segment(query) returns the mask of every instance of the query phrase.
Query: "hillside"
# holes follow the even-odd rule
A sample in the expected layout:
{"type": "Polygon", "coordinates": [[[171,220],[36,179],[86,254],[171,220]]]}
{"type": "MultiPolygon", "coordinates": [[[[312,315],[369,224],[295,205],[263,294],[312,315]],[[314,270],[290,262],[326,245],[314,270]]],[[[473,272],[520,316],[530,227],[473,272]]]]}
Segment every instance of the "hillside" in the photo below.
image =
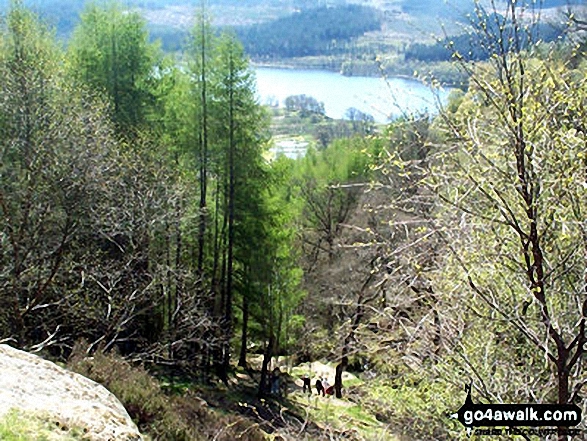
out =
{"type": "MultiPolygon", "coordinates": [[[[260,59],[270,59],[279,64],[284,64],[284,59],[290,60],[289,64],[319,67],[334,65],[347,74],[378,74],[379,70],[372,61],[380,57],[390,73],[402,74],[422,68],[411,63],[407,69],[401,67],[406,46],[417,44],[435,46],[437,37],[462,33],[465,16],[473,11],[473,0],[426,1],[416,2],[405,0],[326,0],[319,2],[303,0],[209,0],[208,6],[214,25],[218,27],[234,27],[241,38],[250,56],[260,59]],[[333,13],[338,7],[341,15],[365,18],[361,26],[354,19],[355,27],[347,32],[333,13]],[[316,55],[326,55],[335,61],[316,60],[316,55]],[[321,8],[329,13],[321,18],[321,8]],[[366,9],[351,11],[359,6],[366,9]],[[375,11],[375,15],[366,11],[375,11]]],[[[183,50],[196,8],[192,2],[185,0],[127,0],[124,5],[141,13],[149,25],[152,40],[160,40],[164,50],[172,52],[183,50]]],[[[69,0],[50,0],[46,1],[24,0],[24,4],[34,8],[46,22],[55,27],[59,38],[68,39],[84,7],[84,2],[69,0]]],[[[562,0],[546,0],[541,3],[545,17],[552,16],[557,8],[565,6],[569,3],[562,0]]],[[[8,8],[9,0],[0,0],[0,11],[8,8]]],[[[433,56],[423,62],[436,62],[438,57],[433,56]]],[[[438,49],[417,50],[422,54],[438,49]]],[[[578,4],[583,2],[574,0],[578,4]]]]}
{"type": "MultiPolygon", "coordinates": [[[[427,0],[416,2],[408,0],[331,0],[313,1],[305,0],[206,0],[218,25],[241,25],[269,21],[299,11],[327,6],[358,5],[372,7],[401,22],[410,18],[421,20],[431,19],[430,23],[439,18],[458,18],[471,9],[472,0],[450,0],[442,2],[427,0]]],[[[149,23],[181,28],[190,25],[187,19],[192,13],[194,2],[187,0],[128,0],[123,3],[132,8],[137,8],[143,12],[149,23]]],[[[24,0],[24,4],[38,11],[53,24],[57,25],[59,33],[67,34],[78,21],[77,15],[86,2],[71,0],[24,0]]],[[[582,0],[545,0],[541,3],[543,8],[547,9],[582,3],[582,0]]],[[[4,11],[8,9],[11,0],[0,0],[0,10],[4,11]]]]}

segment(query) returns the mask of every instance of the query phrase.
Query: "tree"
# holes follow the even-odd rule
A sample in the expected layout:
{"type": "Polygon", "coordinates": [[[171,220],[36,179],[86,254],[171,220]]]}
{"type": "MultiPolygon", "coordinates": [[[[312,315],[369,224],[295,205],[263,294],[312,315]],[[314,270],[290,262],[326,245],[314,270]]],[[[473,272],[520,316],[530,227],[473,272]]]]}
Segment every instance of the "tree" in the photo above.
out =
{"type": "MultiPolygon", "coordinates": [[[[214,77],[212,94],[214,98],[213,104],[215,119],[214,123],[215,137],[218,141],[216,148],[218,177],[223,198],[222,205],[223,226],[220,234],[223,245],[224,255],[222,259],[220,283],[221,294],[220,307],[224,329],[224,340],[221,375],[225,378],[228,371],[230,358],[230,340],[233,334],[233,308],[235,293],[235,277],[242,269],[245,263],[240,253],[255,244],[263,244],[263,237],[250,237],[243,235],[251,218],[248,213],[249,201],[255,201],[256,193],[260,188],[257,183],[264,180],[262,151],[265,145],[267,121],[265,112],[257,103],[254,95],[253,78],[241,45],[232,34],[224,34],[218,45],[217,67],[213,73],[214,77]]],[[[252,209],[257,205],[253,202],[252,209]]]]}
{"type": "Polygon", "coordinates": [[[321,102],[319,102],[313,97],[301,94],[303,95],[298,95],[288,96],[285,100],[285,106],[288,111],[295,111],[300,112],[301,117],[306,117],[312,114],[323,115],[325,114],[324,104],[321,102]]]}
{"type": "MultiPolygon", "coordinates": [[[[251,317],[259,329],[257,339],[261,341],[264,348],[260,382],[258,392],[259,397],[268,394],[267,381],[268,369],[273,356],[279,355],[282,351],[290,349],[301,319],[299,315],[294,314],[305,294],[301,288],[302,271],[298,264],[299,255],[296,243],[296,226],[295,221],[298,211],[288,198],[287,183],[291,176],[290,160],[282,157],[272,164],[265,181],[256,181],[256,185],[261,186],[258,193],[262,198],[258,207],[259,211],[248,210],[255,218],[264,220],[253,224],[258,226],[255,237],[262,238],[262,242],[258,239],[249,242],[249,250],[256,258],[248,260],[253,263],[251,275],[248,279],[248,286],[255,288],[248,298],[243,294],[243,306],[246,300],[251,317]],[[256,217],[262,211],[262,217],[256,217]]],[[[244,338],[240,356],[244,357],[245,347],[244,338]]],[[[248,229],[244,238],[252,237],[248,229]]],[[[245,328],[243,319],[243,333],[245,328]]]]}
{"type": "Polygon", "coordinates": [[[199,203],[200,215],[200,223],[198,233],[198,269],[201,274],[204,269],[204,255],[205,251],[208,207],[207,206],[208,184],[208,172],[210,159],[209,144],[209,131],[210,127],[209,116],[209,96],[210,82],[209,75],[215,54],[216,39],[212,31],[205,3],[201,9],[196,19],[196,23],[192,35],[191,50],[193,54],[189,65],[192,78],[192,99],[196,106],[196,111],[193,116],[195,125],[193,135],[197,138],[192,141],[197,147],[197,151],[199,174],[199,183],[200,199],[199,203]]]}
{"type": "Polygon", "coordinates": [[[141,211],[139,198],[130,196],[136,187],[128,175],[121,172],[121,166],[129,164],[119,152],[107,119],[105,107],[101,102],[74,88],[62,69],[63,57],[51,35],[28,10],[15,2],[3,29],[0,67],[4,80],[0,89],[2,112],[0,127],[2,133],[0,199],[1,218],[0,230],[7,246],[1,250],[0,296],[6,316],[2,320],[2,333],[19,344],[38,349],[56,344],[65,350],[74,338],[82,336],[111,345],[132,336],[131,328],[145,306],[149,283],[145,276],[143,243],[134,223],[142,223],[132,215],[141,211]]]}
{"type": "Polygon", "coordinates": [[[112,120],[121,135],[133,137],[139,129],[144,129],[154,102],[153,85],[157,77],[157,47],[149,43],[145,21],[138,13],[125,11],[115,2],[111,2],[103,9],[94,4],[90,4],[83,13],[81,22],[74,32],[69,49],[69,58],[74,77],[91,90],[104,94],[112,107],[112,120]]]}
{"type": "Polygon", "coordinates": [[[581,108],[585,99],[582,73],[569,69],[553,52],[522,48],[530,31],[521,20],[514,1],[508,3],[506,15],[486,14],[480,8],[477,15],[493,22],[479,21],[476,30],[491,53],[490,62],[474,65],[462,64],[471,74],[469,91],[454,113],[443,113],[437,126],[445,132],[434,145],[429,138],[426,157],[403,161],[396,153],[389,161],[411,175],[419,187],[410,200],[426,201],[433,211],[424,212],[424,231],[435,235],[449,255],[436,261],[438,266],[425,274],[435,299],[434,308],[442,318],[444,356],[460,374],[474,377],[486,399],[502,401],[507,395],[514,402],[539,400],[567,404],[579,397],[585,381],[580,364],[585,344],[585,241],[583,216],[585,199],[581,193],[585,180],[585,163],[574,158],[583,158],[585,130],[581,108]],[[531,376],[540,388],[519,390],[512,388],[510,383],[525,384],[531,376]],[[506,385],[496,381],[500,377],[509,378],[506,385]],[[486,354],[493,354],[490,363],[486,354]]]}
{"type": "Polygon", "coordinates": [[[339,47],[368,31],[378,30],[381,25],[381,20],[377,11],[373,8],[356,5],[343,5],[327,6],[312,4],[312,9],[303,7],[301,11],[269,22],[240,27],[236,29],[239,38],[243,43],[248,54],[253,57],[272,58],[309,56],[340,51],[339,47]]]}
{"type": "Polygon", "coordinates": [[[51,172],[45,168],[47,164],[54,164],[57,153],[55,148],[42,149],[41,145],[59,134],[49,130],[53,111],[50,102],[55,93],[55,74],[57,70],[59,54],[50,33],[39,25],[35,16],[23,8],[22,3],[14,2],[2,30],[2,48],[0,67],[3,77],[1,94],[3,107],[0,125],[2,140],[0,203],[2,232],[5,239],[2,253],[3,269],[2,273],[3,333],[8,337],[14,337],[19,344],[24,344],[26,337],[25,315],[35,306],[43,302],[50,284],[62,264],[62,254],[71,236],[73,227],[72,220],[60,215],[57,210],[49,210],[53,199],[47,187],[53,185],[51,172]],[[50,243],[43,244],[48,229],[53,229],[54,237],[50,243]]]}
{"type": "Polygon", "coordinates": [[[363,148],[370,149],[366,142],[357,137],[356,141],[339,140],[324,150],[319,152],[310,150],[300,162],[293,179],[296,192],[303,202],[303,211],[302,215],[304,228],[303,239],[305,248],[309,248],[307,254],[313,256],[309,263],[308,271],[311,271],[318,258],[324,253],[331,259],[335,253],[334,244],[357,201],[361,188],[360,184],[356,186],[350,185],[366,178],[368,158],[359,150],[363,148]]]}
{"type": "Polygon", "coordinates": [[[346,118],[352,122],[353,132],[362,135],[368,135],[373,133],[375,128],[375,121],[373,116],[369,114],[363,112],[355,108],[350,108],[346,110],[345,115],[346,118]]]}
{"type": "Polygon", "coordinates": [[[372,158],[377,156],[382,146],[382,139],[353,137],[349,139],[339,139],[322,151],[310,151],[293,169],[290,180],[292,199],[289,204],[298,207],[298,239],[303,256],[301,262],[305,270],[304,284],[310,294],[300,309],[305,318],[306,331],[313,330],[312,342],[304,341],[298,349],[302,360],[312,360],[317,346],[338,362],[334,384],[337,397],[342,397],[342,375],[347,366],[358,366],[360,344],[358,336],[362,327],[370,316],[371,305],[381,298],[381,289],[377,286],[380,279],[377,259],[371,254],[373,250],[365,246],[370,239],[371,224],[369,215],[356,217],[369,197],[364,194],[369,187],[372,172],[368,165],[372,158]],[[324,328],[322,336],[312,326],[324,328]]]}

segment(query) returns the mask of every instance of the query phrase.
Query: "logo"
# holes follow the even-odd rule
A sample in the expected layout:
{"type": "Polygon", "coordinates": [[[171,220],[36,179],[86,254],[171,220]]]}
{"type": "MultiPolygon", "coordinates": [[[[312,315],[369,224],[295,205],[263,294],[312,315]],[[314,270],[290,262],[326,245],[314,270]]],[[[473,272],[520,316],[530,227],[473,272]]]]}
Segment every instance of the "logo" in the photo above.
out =
{"type": "MultiPolygon", "coordinates": [[[[520,427],[572,427],[578,425],[581,421],[581,409],[573,404],[492,404],[474,403],[471,396],[472,384],[465,387],[468,392],[464,405],[455,413],[449,416],[454,419],[458,419],[466,428],[469,437],[473,428],[482,427],[490,428],[495,427],[507,427],[506,434],[520,434],[528,432],[513,428],[520,427]]],[[[502,434],[501,429],[486,430],[479,434],[495,435],[502,434]]]]}

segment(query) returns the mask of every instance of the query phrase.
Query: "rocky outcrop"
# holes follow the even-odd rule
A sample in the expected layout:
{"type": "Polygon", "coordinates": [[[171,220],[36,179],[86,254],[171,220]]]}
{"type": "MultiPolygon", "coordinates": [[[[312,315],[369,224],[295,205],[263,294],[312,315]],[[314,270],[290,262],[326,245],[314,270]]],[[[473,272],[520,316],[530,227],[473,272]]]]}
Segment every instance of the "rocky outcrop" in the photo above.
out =
{"type": "Polygon", "coordinates": [[[136,426],[119,400],[105,388],[92,380],[62,368],[53,363],[32,354],[18,350],[6,345],[0,345],[0,418],[14,410],[26,415],[34,415],[51,421],[57,427],[76,427],[83,431],[84,439],[96,441],[138,441],[143,439],[136,426]]]}

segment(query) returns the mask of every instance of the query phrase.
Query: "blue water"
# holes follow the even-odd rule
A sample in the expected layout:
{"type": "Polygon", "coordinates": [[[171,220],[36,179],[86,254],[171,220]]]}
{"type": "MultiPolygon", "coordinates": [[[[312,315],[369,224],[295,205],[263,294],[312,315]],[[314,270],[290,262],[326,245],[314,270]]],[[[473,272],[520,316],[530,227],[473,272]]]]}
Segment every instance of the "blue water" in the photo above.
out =
{"type": "Polygon", "coordinates": [[[433,92],[430,88],[419,81],[399,78],[390,78],[387,82],[381,78],[373,77],[347,77],[333,72],[318,70],[264,68],[255,68],[257,79],[257,91],[262,104],[278,101],[280,106],[284,106],[285,99],[289,96],[303,94],[311,96],[324,103],[327,116],[334,118],[344,118],[347,109],[353,107],[373,116],[377,122],[386,122],[399,116],[404,112],[428,111],[436,114],[439,102],[446,102],[449,90],[437,90],[433,92]]]}

